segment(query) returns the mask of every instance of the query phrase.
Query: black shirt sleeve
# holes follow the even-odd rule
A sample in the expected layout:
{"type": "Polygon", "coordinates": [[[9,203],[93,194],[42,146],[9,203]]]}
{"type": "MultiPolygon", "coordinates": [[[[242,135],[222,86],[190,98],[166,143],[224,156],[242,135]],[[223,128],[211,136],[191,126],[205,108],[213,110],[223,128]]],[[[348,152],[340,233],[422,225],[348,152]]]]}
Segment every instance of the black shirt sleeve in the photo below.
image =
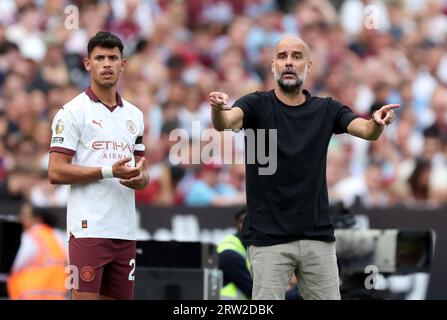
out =
{"type": "Polygon", "coordinates": [[[259,101],[259,97],[257,93],[252,93],[242,97],[235,102],[232,107],[239,107],[243,112],[244,113],[243,124],[242,128],[244,129],[253,128],[254,108],[259,101]]]}
{"type": "Polygon", "coordinates": [[[348,106],[344,105],[337,101],[330,98],[329,107],[336,112],[335,116],[335,120],[333,132],[336,134],[347,133],[347,128],[350,123],[355,119],[359,117],[359,116],[352,111],[348,106]]]}
{"type": "Polygon", "coordinates": [[[224,286],[230,282],[232,282],[246,295],[251,298],[252,290],[252,281],[249,270],[247,268],[245,259],[238,253],[233,250],[223,250],[219,255],[219,267],[222,271],[224,276],[224,286]]]}

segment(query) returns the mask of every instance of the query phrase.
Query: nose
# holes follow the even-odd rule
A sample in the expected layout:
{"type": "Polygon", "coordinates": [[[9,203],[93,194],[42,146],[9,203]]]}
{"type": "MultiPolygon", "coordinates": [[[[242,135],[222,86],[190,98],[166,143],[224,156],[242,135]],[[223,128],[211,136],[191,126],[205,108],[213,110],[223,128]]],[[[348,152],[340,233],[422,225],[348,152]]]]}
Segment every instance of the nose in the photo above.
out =
{"type": "Polygon", "coordinates": [[[104,62],[103,67],[106,68],[111,68],[111,58],[110,60],[107,56],[104,60],[104,62]]]}

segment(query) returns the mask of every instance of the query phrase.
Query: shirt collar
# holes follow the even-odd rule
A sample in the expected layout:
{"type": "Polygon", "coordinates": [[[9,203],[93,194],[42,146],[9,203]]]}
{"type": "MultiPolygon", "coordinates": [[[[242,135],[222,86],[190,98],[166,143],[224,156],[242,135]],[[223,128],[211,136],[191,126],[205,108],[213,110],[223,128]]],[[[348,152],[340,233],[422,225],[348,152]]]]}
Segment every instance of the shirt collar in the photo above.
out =
{"type": "Polygon", "coordinates": [[[118,106],[123,107],[123,102],[118,92],[116,92],[116,98],[117,104],[114,106],[110,106],[102,102],[94,93],[89,86],[85,91],[86,94],[92,101],[101,103],[105,106],[110,109],[113,109],[118,106]]]}

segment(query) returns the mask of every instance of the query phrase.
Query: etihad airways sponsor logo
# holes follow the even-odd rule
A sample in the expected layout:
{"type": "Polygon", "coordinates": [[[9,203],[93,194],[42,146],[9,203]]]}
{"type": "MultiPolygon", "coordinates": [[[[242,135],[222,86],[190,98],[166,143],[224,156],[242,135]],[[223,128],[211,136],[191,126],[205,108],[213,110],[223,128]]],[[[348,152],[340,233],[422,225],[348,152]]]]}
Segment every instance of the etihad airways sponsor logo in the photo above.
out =
{"type": "Polygon", "coordinates": [[[123,152],[127,151],[131,153],[135,152],[134,151],[135,145],[133,144],[129,144],[121,142],[113,141],[94,141],[92,144],[92,148],[95,150],[119,151],[123,152]]]}

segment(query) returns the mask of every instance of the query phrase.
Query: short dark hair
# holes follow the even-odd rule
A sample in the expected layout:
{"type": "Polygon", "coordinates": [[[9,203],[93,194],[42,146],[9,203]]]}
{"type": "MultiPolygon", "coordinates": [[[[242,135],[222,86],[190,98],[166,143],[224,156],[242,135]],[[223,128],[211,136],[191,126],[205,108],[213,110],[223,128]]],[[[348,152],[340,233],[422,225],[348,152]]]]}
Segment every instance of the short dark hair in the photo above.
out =
{"type": "Polygon", "coordinates": [[[88,55],[89,57],[92,51],[93,51],[95,47],[102,47],[112,49],[116,47],[120,50],[121,56],[123,56],[123,52],[124,46],[121,40],[117,36],[110,32],[106,31],[99,31],[98,33],[89,40],[87,50],[88,48],[88,55]]]}
{"type": "Polygon", "coordinates": [[[55,215],[55,213],[49,212],[51,211],[46,208],[42,207],[32,206],[32,213],[33,217],[41,219],[42,222],[52,228],[55,228],[58,224],[58,220],[55,215]]]}

